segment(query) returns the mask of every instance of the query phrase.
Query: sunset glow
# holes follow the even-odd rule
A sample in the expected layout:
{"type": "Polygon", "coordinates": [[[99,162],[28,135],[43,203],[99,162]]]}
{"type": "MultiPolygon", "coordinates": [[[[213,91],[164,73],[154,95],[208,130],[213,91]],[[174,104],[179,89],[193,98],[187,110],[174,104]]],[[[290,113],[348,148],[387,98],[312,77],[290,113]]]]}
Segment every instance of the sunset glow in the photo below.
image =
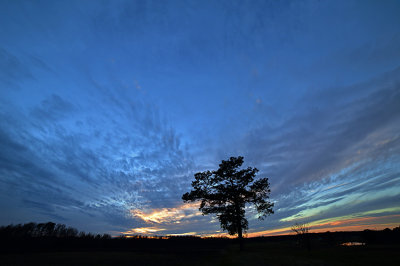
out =
{"type": "Polygon", "coordinates": [[[137,234],[152,235],[158,233],[160,233],[165,230],[165,229],[154,227],[143,227],[141,228],[134,228],[134,229],[123,232],[120,232],[121,234],[126,235],[139,235],[137,234]]]}
{"type": "Polygon", "coordinates": [[[133,217],[139,218],[146,222],[151,223],[163,224],[168,223],[179,223],[183,219],[189,219],[193,217],[203,215],[198,210],[198,204],[195,203],[183,204],[181,206],[174,208],[167,208],[157,209],[146,212],[135,209],[130,211],[133,217]]]}
{"type": "Polygon", "coordinates": [[[191,191],[196,172],[217,170],[221,161],[231,157],[244,156],[243,168],[258,168],[256,178],[268,178],[271,191],[269,200],[274,203],[273,214],[260,221],[255,205],[245,205],[249,237],[292,234],[291,227],[297,223],[307,223],[313,232],[362,230],[400,227],[400,1],[312,1],[233,1],[229,0],[179,1],[18,1],[8,0],[0,2],[0,225],[53,222],[64,224],[93,234],[163,236],[228,236],[216,215],[203,215],[199,210],[200,202],[184,203],[182,196],[191,191]]]}

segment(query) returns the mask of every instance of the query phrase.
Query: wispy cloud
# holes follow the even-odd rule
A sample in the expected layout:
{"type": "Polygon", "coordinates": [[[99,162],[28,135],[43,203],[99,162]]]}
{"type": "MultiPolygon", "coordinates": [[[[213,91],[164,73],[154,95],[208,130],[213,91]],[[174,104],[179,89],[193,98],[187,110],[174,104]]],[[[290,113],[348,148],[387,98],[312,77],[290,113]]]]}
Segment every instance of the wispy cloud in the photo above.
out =
{"type": "MultiPolygon", "coordinates": [[[[0,224],[52,219],[89,231],[178,234],[196,232],[200,235],[220,234],[218,221],[213,217],[199,215],[196,205],[182,204],[181,197],[189,188],[195,172],[217,168],[220,160],[243,154],[246,165],[260,168],[259,176],[269,176],[276,213],[263,221],[257,220],[253,209],[248,208],[251,235],[259,232],[282,233],[296,221],[328,223],[329,219],[350,219],[348,225],[355,226],[355,219],[366,217],[396,217],[400,168],[400,91],[398,3],[368,4],[313,2],[223,2],[212,3],[120,1],[99,5],[91,1],[81,4],[13,2],[0,3],[0,149],[0,205],[9,207],[0,216],[0,224]]],[[[374,223],[391,223],[377,218],[374,223]]]]}
{"type": "Polygon", "coordinates": [[[131,214],[135,217],[137,217],[148,223],[164,224],[175,223],[180,223],[184,219],[189,219],[195,216],[200,216],[203,214],[197,209],[199,208],[198,203],[187,203],[175,208],[152,209],[148,212],[146,212],[136,209],[131,210],[131,214]]]}
{"type": "MultiPolygon", "coordinates": [[[[82,105],[76,107],[67,100],[58,95],[53,95],[44,100],[30,112],[21,112],[9,113],[9,107],[2,112],[1,135],[2,150],[1,154],[3,191],[13,197],[19,194],[26,208],[33,208],[44,214],[64,221],[71,218],[63,218],[66,210],[77,210],[88,215],[101,216],[107,221],[109,214],[115,217],[109,221],[112,228],[118,219],[126,225],[130,209],[151,205],[153,207],[174,204],[179,186],[179,180],[188,175],[190,162],[180,147],[179,140],[174,131],[157,118],[158,114],[151,106],[134,110],[124,99],[118,106],[119,109],[123,108],[125,113],[123,118],[108,119],[109,116],[93,115],[82,121],[82,105]],[[140,129],[134,126],[140,124],[140,129]],[[17,189],[9,190],[12,186],[17,189]]],[[[136,223],[133,218],[130,223],[136,223]]]]}

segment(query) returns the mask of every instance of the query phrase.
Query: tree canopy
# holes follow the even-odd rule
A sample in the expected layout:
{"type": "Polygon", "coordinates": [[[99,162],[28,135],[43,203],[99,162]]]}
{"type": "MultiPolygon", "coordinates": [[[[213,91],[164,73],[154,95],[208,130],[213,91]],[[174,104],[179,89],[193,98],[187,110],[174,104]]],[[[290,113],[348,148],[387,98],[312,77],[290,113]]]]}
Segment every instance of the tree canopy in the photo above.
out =
{"type": "Polygon", "coordinates": [[[258,213],[259,219],[263,219],[267,216],[273,213],[273,203],[269,201],[270,190],[268,178],[255,179],[258,169],[251,167],[240,169],[244,161],[242,156],[237,157],[232,157],[228,160],[222,160],[218,170],[199,172],[194,175],[195,180],[192,183],[193,190],[183,195],[182,198],[185,202],[201,201],[199,210],[202,211],[203,215],[210,214],[215,214],[219,220],[222,229],[228,231],[230,235],[238,234],[238,238],[241,239],[243,234],[248,228],[248,222],[245,216],[245,207],[247,203],[253,204],[258,213]]]}

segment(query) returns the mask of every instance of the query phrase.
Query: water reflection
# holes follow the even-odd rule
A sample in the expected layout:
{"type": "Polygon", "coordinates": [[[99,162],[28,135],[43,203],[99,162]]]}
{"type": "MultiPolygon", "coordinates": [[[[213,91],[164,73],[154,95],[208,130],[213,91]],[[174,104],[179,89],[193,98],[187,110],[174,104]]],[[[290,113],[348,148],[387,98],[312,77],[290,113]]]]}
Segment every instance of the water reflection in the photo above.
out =
{"type": "Polygon", "coordinates": [[[363,246],[366,244],[363,242],[346,242],[341,244],[343,246],[363,246]]]}

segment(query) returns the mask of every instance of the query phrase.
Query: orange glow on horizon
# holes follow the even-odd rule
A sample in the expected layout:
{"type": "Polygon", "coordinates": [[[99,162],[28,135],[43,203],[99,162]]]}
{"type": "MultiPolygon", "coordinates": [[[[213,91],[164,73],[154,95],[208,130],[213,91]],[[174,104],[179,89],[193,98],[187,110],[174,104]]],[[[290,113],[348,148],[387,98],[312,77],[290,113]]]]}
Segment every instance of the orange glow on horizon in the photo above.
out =
{"type": "MultiPolygon", "coordinates": [[[[400,215],[387,215],[389,216],[370,217],[366,217],[346,219],[336,221],[319,223],[317,221],[309,224],[310,228],[310,233],[319,233],[329,231],[361,231],[366,229],[377,230],[382,230],[386,228],[393,228],[399,226],[400,222],[400,215]],[[397,222],[385,222],[385,220],[397,220],[397,222]]],[[[269,236],[290,234],[293,233],[290,226],[283,228],[268,230],[257,232],[249,233],[247,237],[269,236]]]]}
{"type": "Polygon", "coordinates": [[[142,234],[154,234],[154,233],[166,230],[166,229],[154,227],[143,227],[139,228],[135,228],[124,232],[119,232],[124,235],[142,234]]]}
{"type": "Polygon", "coordinates": [[[324,230],[328,228],[340,230],[345,231],[353,230],[353,228],[361,228],[356,230],[372,229],[370,227],[379,228],[394,227],[400,223],[400,215],[392,215],[373,217],[374,216],[366,217],[355,218],[345,219],[336,221],[319,223],[317,221],[309,225],[314,228],[314,231],[317,230],[320,232],[319,228],[324,230]],[[392,220],[396,220],[396,222],[392,222],[392,220]]]}
{"type": "MultiPolygon", "coordinates": [[[[198,208],[198,203],[186,203],[174,208],[164,208],[148,211],[144,211],[135,209],[130,211],[131,215],[142,220],[147,223],[149,227],[134,228],[125,232],[121,232],[121,234],[128,235],[139,234],[151,236],[158,235],[166,231],[170,231],[167,226],[174,224],[182,224],[183,228],[190,222],[189,218],[202,215],[198,208]]],[[[310,233],[318,233],[330,231],[361,231],[366,229],[377,230],[382,230],[386,228],[393,228],[400,225],[400,214],[393,214],[395,215],[357,217],[355,218],[350,216],[335,217],[318,220],[307,223],[310,228],[310,233]]],[[[247,233],[246,237],[272,236],[294,234],[289,225],[285,227],[247,233]]],[[[223,232],[207,233],[189,231],[182,233],[167,233],[166,236],[182,236],[189,235],[198,236],[203,238],[212,237],[225,237],[232,238],[236,237],[223,232]]]]}

